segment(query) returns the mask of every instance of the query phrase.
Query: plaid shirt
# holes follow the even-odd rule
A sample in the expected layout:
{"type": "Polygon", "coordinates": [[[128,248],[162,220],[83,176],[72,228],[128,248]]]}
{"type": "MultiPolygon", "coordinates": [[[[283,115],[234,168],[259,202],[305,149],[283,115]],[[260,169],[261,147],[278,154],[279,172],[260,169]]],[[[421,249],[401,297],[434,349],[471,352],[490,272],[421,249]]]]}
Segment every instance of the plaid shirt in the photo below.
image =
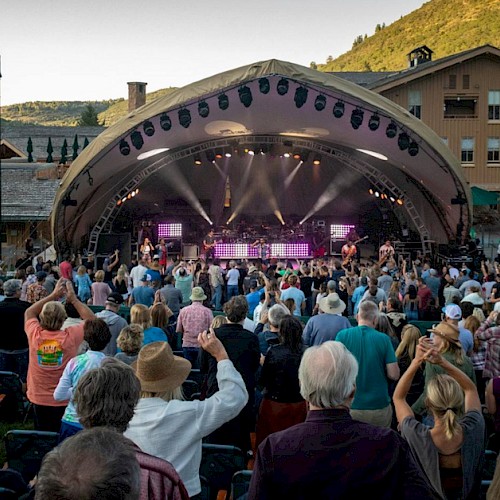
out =
{"type": "Polygon", "coordinates": [[[478,339],[487,341],[486,358],[483,374],[483,378],[492,378],[500,376],[500,326],[493,325],[487,318],[481,325],[476,332],[476,336],[478,339]]]}
{"type": "Polygon", "coordinates": [[[473,352],[470,357],[475,371],[483,371],[485,366],[488,342],[480,340],[478,350],[473,352]]]}

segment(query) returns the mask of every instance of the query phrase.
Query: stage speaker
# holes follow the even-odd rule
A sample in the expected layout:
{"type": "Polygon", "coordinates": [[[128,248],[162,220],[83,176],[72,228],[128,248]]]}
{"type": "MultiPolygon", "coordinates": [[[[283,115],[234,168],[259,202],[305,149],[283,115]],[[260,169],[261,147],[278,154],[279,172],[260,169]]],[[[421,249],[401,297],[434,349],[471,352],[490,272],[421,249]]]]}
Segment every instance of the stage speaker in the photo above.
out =
{"type": "Polygon", "coordinates": [[[190,244],[186,244],[184,245],[183,246],[183,250],[182,255],[185,261],[186,260],[197,260],[199,257],[199,247],[196,245],[190,244]]]}
{"type": "MultiPolygon", "coordinates": [[[[131,261],[131,235],[128,231],[127,233],[117,233],[101,234],[98,241],[97,248],[97,256],[105,256],[117,249],[120,251],[120,264],[124,263],[128,265],[131,261]]],[[[98,265],[103,265],[98,261],[98,265]]],[[[114,270],[118,269],[117,265],[114,270]]]]}

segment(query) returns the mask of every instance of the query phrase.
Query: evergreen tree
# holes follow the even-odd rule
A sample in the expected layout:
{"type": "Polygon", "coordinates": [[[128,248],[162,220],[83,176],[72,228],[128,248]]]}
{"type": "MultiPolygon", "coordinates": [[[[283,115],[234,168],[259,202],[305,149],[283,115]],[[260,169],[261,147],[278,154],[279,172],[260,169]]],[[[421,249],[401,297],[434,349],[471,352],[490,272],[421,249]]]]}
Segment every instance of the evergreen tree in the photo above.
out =
{"type": "Polygon", "coordinates": [[[102,126],[98,119],[98,113],[91,104],[88,104],[85,109],[82,113],[78,122],[78,126],[102,126]]]}

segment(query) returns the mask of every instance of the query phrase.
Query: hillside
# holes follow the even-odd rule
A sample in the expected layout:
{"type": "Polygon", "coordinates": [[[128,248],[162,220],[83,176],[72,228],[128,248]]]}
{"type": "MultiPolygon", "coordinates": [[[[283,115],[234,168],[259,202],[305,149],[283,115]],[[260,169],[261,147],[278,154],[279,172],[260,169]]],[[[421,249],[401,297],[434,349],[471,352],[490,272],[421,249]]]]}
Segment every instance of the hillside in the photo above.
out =
{"type": "Polygon", "coordinates": [[[316,64],[319,71],[389,71],[402,70],[408,66],[406,54],[418,46],[426,45],[434,51],[434,59],[440,58],[485,44],[500,46],[500,2],[496,0],[431,0],[415,11],[386,27],[377,27],[377,33],[364,39],[364,34],[360,34],[352,50],[325,64],[316,64]]]}
{"type": "Polygon", "coordinates": [[[124,100],[122,99],[113,99],[115,100],[95,101],[42,101],[28,102],[6,106],[2,106],[2,119],[7,121],[9,125],[20,125],[27,124],[34,125],[59,126],[75,126],[82,113],[89,104],[99,113],[109,108],[110,106],[124,100]]]}
{"type": "MultiPolygon", "coordinates": [[[[122,100],[115,103],[103,111],[99,113],[99,121],[106,126],[110,126],[128,114],[128,100],[122,100]]],[[[171,87],[163,89],[146,94],[146,103],[153,101],[158,98],[173,92],[177,88],[171,87]]]]}

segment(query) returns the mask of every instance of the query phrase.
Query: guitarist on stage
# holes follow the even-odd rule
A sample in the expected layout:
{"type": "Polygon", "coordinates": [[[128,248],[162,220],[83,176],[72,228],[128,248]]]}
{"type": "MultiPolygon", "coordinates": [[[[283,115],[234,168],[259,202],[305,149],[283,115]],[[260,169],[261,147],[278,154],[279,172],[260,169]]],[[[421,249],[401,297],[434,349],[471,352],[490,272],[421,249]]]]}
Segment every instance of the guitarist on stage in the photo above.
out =
{"type": "Polygon", "coordinates": [[[386,240],[386,242],[379,249],[379,265],[383,265],[384,264],[389,260],[393,258],[394,258],[395,253],[395,249],[392,245],[390,240],[386,240]]]}
{"type": "Polygon", "coordinates": [[[213,259],[215,246],[216,246],[217,242],[214,237],[214,233],[213,229],[210,229],[208,233],[205,237],[203,241],[203,247],[205,254],[205,260],[213,259]]]}
{"type": "Polygon", "coordinates": [[[341,249],[341,253],[343,264],[344,265],[346,265],[356,257],[357,252],[357,248],[353,242],[352,240],[347,240],[346,245],[345,243],[341,249]]]}

